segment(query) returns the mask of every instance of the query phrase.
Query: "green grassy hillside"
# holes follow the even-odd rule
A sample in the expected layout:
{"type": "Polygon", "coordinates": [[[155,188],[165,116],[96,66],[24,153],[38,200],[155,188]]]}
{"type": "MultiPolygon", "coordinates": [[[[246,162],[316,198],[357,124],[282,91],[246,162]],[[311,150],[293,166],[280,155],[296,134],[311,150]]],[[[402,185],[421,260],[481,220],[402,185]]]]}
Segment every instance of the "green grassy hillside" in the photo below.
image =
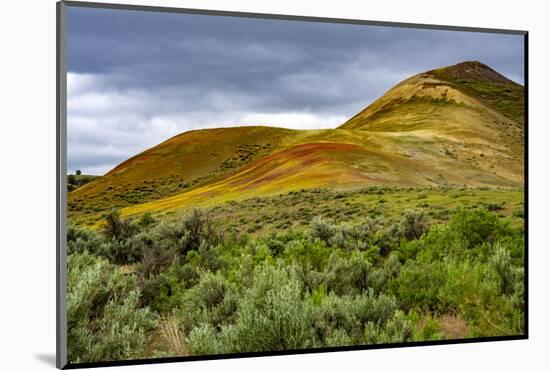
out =
{"type": "Polygon", "coordinates": [[[70,174],[68,175],[67,176],[67,191],[71,192],[80,187],[91,182],[97,178],[99,177],[94,175],[76,174],[70,174]]]}

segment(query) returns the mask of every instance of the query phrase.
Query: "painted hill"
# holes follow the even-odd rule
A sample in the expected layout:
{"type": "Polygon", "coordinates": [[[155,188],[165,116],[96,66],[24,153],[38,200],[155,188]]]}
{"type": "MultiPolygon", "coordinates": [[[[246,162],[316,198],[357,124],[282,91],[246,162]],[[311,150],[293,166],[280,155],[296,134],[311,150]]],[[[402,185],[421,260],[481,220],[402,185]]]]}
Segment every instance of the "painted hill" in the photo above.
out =
{"type": "MultiPolygon", "coordinates": [[[[452,129],[456,125],[462,127],[470,121],[472,114],[468,111],[477,110],[477,120],[483,121],[500,119],[505,126],[514,123],[523,124],[524,110],[524,95],[522,86],[506,78],[484,64],[477,62],[464,62],[456,65],[429,71],[416,75],[400,83],[340,127],[345,129],[379,131],[401,131],[435,127],[442,130],[452,129]],[[440,125],[442,120],[452,124],[440,125]]],[[[516,125],[521,130],[522,125],[516,125]]]]}
{"type": "Polygon", "coordinates": [[[125,161],[103,176],[71,192],[68,205],[70,217],[91,223],[99,219],[102,212],[113,206],[121,207],[123,215],[133,215],[148,211],[169,211],[194,206],[209,206],[223,202],[310,188],[352,189],[368,185],[427,186],[453,185],[514,187],[523,185],[523,88],[479,62],[464,62],[456,65],[422,73],[400,83],[336,130],[292,130],[262,126],[210,129],[185,132],[125,161]]]}
{"type": "Polygon", "coordinates": [[[103,176],[71,192],[68,203],[69,212],[84,215],[103,211],[113,206],[120,207],[159,199],[200,185],[205,182],[273,151],[285,137],[293,134],[292,130],[269,127],[237,127],[190,131],[178,135],[123,162],[103,176]]]}

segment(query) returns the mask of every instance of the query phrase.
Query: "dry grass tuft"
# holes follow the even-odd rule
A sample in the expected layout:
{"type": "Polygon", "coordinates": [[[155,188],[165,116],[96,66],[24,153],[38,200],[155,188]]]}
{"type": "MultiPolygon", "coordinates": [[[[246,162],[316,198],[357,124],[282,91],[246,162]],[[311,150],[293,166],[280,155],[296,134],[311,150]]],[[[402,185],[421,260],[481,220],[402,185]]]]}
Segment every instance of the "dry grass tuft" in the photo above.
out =
{"type": "Polygon", "coordinates": [[[176,355],[183,356],[189,354],[186,341],[185,336],[179,327],[176,318],[172,316],[170,317],[165,317],[160,320],[159,328],[163,338],[166,342],[170,351],[176,355]]]}
{"type": "Polygon", "coordinates": [[[456,339],[465,338],[468,334],[468,328],[467,324],[464,319],[457,315],[447,315],[440,317],[438,321],[441,329],[444,333],[447,339],[456,339]]]}
{"type": "Polygon", "coordinates": [[[136,270],[136,266],[132,264],[129,264],[121,266],[122,272],[125,274],[133,274],[136,270]]]}

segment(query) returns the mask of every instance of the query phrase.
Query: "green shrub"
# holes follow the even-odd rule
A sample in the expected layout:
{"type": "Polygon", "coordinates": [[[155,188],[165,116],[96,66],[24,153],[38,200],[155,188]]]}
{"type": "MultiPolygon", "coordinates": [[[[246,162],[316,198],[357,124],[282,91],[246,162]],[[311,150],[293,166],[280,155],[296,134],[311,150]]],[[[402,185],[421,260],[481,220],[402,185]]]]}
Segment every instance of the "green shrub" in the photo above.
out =
{"type": "Polygon", "coordinates": [[[227,353],[226,349],[223,347],[218,338],[218,333],[211,324],[207,323],[201,323],[192,330],[188,337],[189,347],[190,352],[195,355],[206,354],[212,354],[227,353]]]}
{"type": "Polygon", "coordinates": [[[395,299],[385,295],[375,296],[371,290],[360,295],[353,297],[349,296],[339,297],[334,294],[330,294],[321,299],[320,303],[313,306],[314,325],[319,342],[329,346],[334,344],[343,345],[374,343],[380,342],[380,331],[394,320],[394,315],[398,313],[395,299]],[[365,330],[373,335],[365,340],[365,330]],[[376,328],[376,332],[372,332],[372,328],[376,328]]]}
{"type": "Polygon", "coordinates": [[[225,262],[220,256],[220,249],[209,245],[203,241],[197,250],[188,251],[184,259],[187,263],[195,267],[195,268],[210,271],[217,271],[224,266],[225,262]]]}
{"type": "Polygon", "coordinates": [[[499,245],[498,245],[493,256],[489,260],[489,267],[496,273],[499,283],[501,294],[508,295],[512,294],[517,287],[517,284],[523,282],[523,269],[513,265],[511,256],[509,251],[499,245]]]}
{"type": "Polygon", "coordinates": [[[361,250],[365,250],[372,246],[375,242],[375,237],[376,233],[380,228],[379,224],[374,220],[368,217],[364,222],[358,225],[347,225],[345,224],[335,228],[333,236],[328,240],[328,244],[347,250],[352,250],[356,249],[361,250]]]}
{"type": "Polygon", "coordinates": [[[507,236],[512,234],[512,230],[507,222],[501,220],[497,215],[486,210],[481,209],[472,212],[464,210],[458,211],[454,216],[450,224],[451,231],[455,234],[456,237],[465,248],[470,248],[481,245],[483,243],[493,243],[499,237],[507,236]]]}
{"type": "Polygon", "coordinates": [[[394,297],[383,294],[376,296],[372,289],[360,295],[355,297],[354,301],[350,308],[353,315],[359,322],[363,326],[369,322],[384,323],[392,317],[397,307],[397,303],[394,297]]]}
{"type": "Polygon", "coordinates": [[[330,332],[326,337],[324,341],[324,345],[328,347],[340,347],[353,345],[354,343],[353,339],[349,337],[346,331],[342,329],[336,329],[330,332]]]}
{"type": "Polygon", "coordinates": [[[137,271],[141,279],[147,279],[153,276],[158,275],[168,268],[174,259],[176,254],[174,248],[167,244],[155,241],[154,236],[148,232],[142,232],[132,238],[133,251],[138,251],[141,256],[140,263],[137,269],[137,271]]]}
{"type": "Polygon", "coordinates": [[[521,209],[513,211],[513,216],[519,218],[524,219],[525,217],[525,213],[524,209],[521,209]]]}
{"type": "MultiPolygon", "coordinates": [[[[440,294],[441,298],[460,310],[461,314],[466,319],[472,336],[487,336],[519,334],[523,332],[523,281],[518,279],[518,285],[514,284],[513,293],[517,294],[506,295],[502,293],[503,285],[502,277],[495,269],[497,264],[507,259],[498,251],[492,259],[493,261],[490,265],[465,261],[456,262],[449,265],[447,275],[447,281],[441,288],[440,294]]],[[[521,269],[518,275],[522,276],[521,269]]]]}
{"type": "Polygon", "coordinates": [[[388,322],[384,325],[378,325],[374,322],[370,322],[365,326],[364,333],[364,342],[368,344],[387,343],[403,343],[411,341],[413,338],[414,327],[411,321],[404,312],[398,310],[388,322]]]}
{"type": "Polygon", "coordinates": [[[439,323],[435,318],[431,317],[427,317],[421,325],[417,325],[418,329],[414,333],[414,340],[417,341],[440,340],[444,339],[445,335],[442,330],[439,323]]]}
{"type": "Polygon", "coordinates": [[[191,332],[193,328],[203,323],[207,323],[216,327],[233,322],[233,315],[237,308],[237,296],[234,291],[234,287],[219,273],[205,272],[200,278],[199,283],[182,293],[180,297],[175,297],[181,300],[180,307],[177,312],[178,317],[183,326],[186,333],[191,332]]]}
{"type": "Polygon", "coordinates": [[[409,308],[416,307],[427,310],[434,311],[442,309],[438,294],[440,286],[445,283],[445,264],[436,262],[425,264],[419,263],[413,260],[409,260],[403,266],[398,276],[389,282],[389,292],[397,297],[402,304],[409,308]]]}
{"type": "Polygon", "coordinates": [[[164,275],[150,277],[141,283],[141,291],[140,302],[142,307],[149,307],[157,312],[166,313],[171,310],[165,308],[169,305],[166,298],[172,296],[172,286],[170,280],[164,275]]]}
{"type": "Polygon", "coordinates": [[[310,226],[311,228],[311,235],[313,238],[317,238],[324,242],[328,245],[330,245],[330,240],[335,236],[336,232],[336,227],[323,219],[322,217],[318,216],[313,219],[310,226]]]}
{"type": "Polygon", "coordinates": [[[189,289],[197,284],[200,278],[199,272],[197,268],[189,264],[182,264],[176,257],[166,271],[158,275],[142,280],[142,304],[146,305],[158,312],[164,315],[170,315],[174,309],[181,308],[184,303],[184,295],[189,289]]]}
{"type": "Polygon", "coordinates": [[[69,223],[67,226],[67,254],[88,252],[92,254],[96,254],[99,253],[101,242],[97,236],[95,232],[85,229],[69,223]]]}
{"type": "Polygon", "coordinates": [[[272,255],[276,256],[282,254],[284,251],[286,246],[284,242],[280,240],[273,238],[269,238],[266,242],[266,244],[270,251],[272,255]]]}
{"type": "Polygon", "coordinates": [[[143,355],[147,343],[148,333],[155,328],[155,318],[148,308],[139,308],[139,292],[136,286],[135,278],[125,274],[117,267],[110,264],[105,260],[88,254],[75,253],[68,257],[67,327],[68,358],[71,363],[82,362],[112,361],[117,360],[132,359],[143,355]]]}
{"type": "Polygon", "coordinates": [[[429,228],[429,224],[423,212],[407,211],[403,216],[400,226],[400,231],[403,236],[408,240],[419,239],[429,228]]]}
{"type": "Polygon", "coordinates": [[[487,203],[486,205],[485,203],[485,208],[489,211],[494,212],[499,211],[504,209],[503,205],[498,203],[487,203]]]}
{"type": "Polygon", "coordinates": [[[369,274],[369,285],[377,294],[383,292],[387,291],[387,286],[389,281],[394,278],[398,275],[401,269],[401,264],[397,254],[391,254],[385,261],[383,266],[380,268],[371,270],[369,274]]]}
{"type": "Polygon", "coordinates": [[[202,244],[208,249],[223,243],[223,234],[215,228],[213,221],[209,213],[203,211],[198,209],[194,209],[184,217],[181,222],[175,223],[170,223],[162,222],[152,229],[156,236],[156,240],[174,248],[178,251],[180,255],[185,255],[191,251],[198,251],[202,244]]]}
{"type": "Polygon", "coordinates": [[[467,305],[478,305],[487,299],[491,300],[497,293],[497,285],[495,280],[490,278],[488,274],[488,269],[486,265],[470,261],[466,259],[449,261],[441,268],[445,275],[444,279],[440,285],[438,295],[440,302],[440,306],[446,305],[447,312],[454,312],[464,308],[467,305]]]}
{"type": "Polygon", "coordinates": [[[386,256],[393,250],[397,248],[401,239],[402,235],[401,228],[400,224],[396,223],[392,223],[385,228],[378,231],[375,236],[375,243],[379,250],[380,255],[386,256]]]}
{"type": "Polygon", "coordinates": [[[351,295],[360,293],[366,290],[370,285],[370,273],[372,269],[371,263],[365,258],[363,254],[358,253],[354,253],[350,256],[342,256],[337,253],[333,253],[330,258],[324,273],[324,277],[323,281],[328,290],[340,295],[351,295]]]}
{"type": "Polygon", "coordinates": [[[120,239],[122,240],[113,239],[108,241],[103,242],[100,247],[99,254],[113,263],[123,265],[137,262],[141,259],[143,251],[142,244],[134,239],[120,239]]]}
{"type": "Polygon", "coordinates": [[[182,222],[182,227],[184,231],[184,234],[180,241],[181,251],[184,254],[191,250],[198,250],[201,244],[205,243],[210,246],[214,246],[220,243],[223,239],[222,235],[218,232],[214,226],[213,221],[209,213],[206,213],[199,209],[193,209],[190,213],[185,216],[182,222]]]}
{"type": "Polygon", "coordinates": [[[152,231],[156,237],[155,236],[155,240],[168,246],[175,248],[179,253],[181,249],[180,245],[180,241],[184,238],[185,234],[185,230],[181,224],[177,223],[173,223],[161,222],[152,229],[152,231]]]}
{"type": "Polygon", "coordinates": [[[334,251],[332,248],[328,247],[325,243],[318,240],[312,241],[297,239],[286,243],[286,247],[283,254],[283,258],[287,261],[291,263],[297,264],[309,270],[314,270],[318,271],[323,270],[328,262],[329,258],[334,251]]]}
{"type": "Polygon", "coordinates": [[[501,248],[505,249],[510,255],[511,263],[515,266],[523,266],[524,262],[525,243],[523,235],[515,235],[510,237],[499,237],[491,249],[491,251],[501,248]]]}
{"type": "Polygon", "coordinates": [[[156,221],[153,217],[150,212],[145,212],[138,220],[137,222],[139,226],[143,228],[148,227],[154,224],[156,221]]]}
{"type": "Polygon", "coordinates": [[[177,285],[181,286],[184,289],[188,289],[195,285],[199,281],[200,275],[198,269],[188,264],[181,265],[175,262],[171,266],[168,272],[177,285]]]}
{"type": "Polygon", "coordinates": [[[518,259],[523,250],[521,238],[518,238],[518,232],[513,230],[508,221],[503,220],[496,215],[485,210],[458,210],[448,225],[435,225],[421,239],[406,242],[402,241],[399,247],[399,253],[401,260],[417,259],[424,262],[437,261],[450,257],[462,259],[470,258],[480,261],[486,262],[493,249],[493,244],[501,240],[507,244],[509,248],[513,248],[518,259]]]}
{"type": "Polygon", "coordinates": [[[348,337],[352,335],[351,331],[361,327],[358,320],[353,315],[351,308],[355,301],[352,297],[347,297],[341,298],[333,293],[323,296],[313,309],[313,321],[315,330],[321,342],[325,342],[330,341],[333,336],[333,332],[342,330],[347,333],[348,337]]]}
{"type": "Polygon", "coordinates": [[[239,303],[234,324],[224,325],[218,330],[213,330],[214,326],[208,323],[196,327],[189,335],[190,348],[193,353],[197,354],[226,352],[247,352],[307,348],[313,346],[312,335],[312,320],[308,301],[301,298],[302,290],[300,282],[287,271],[280,267],[275,267],[268,265],[263,265],[256,268],[252,277],[253,283],[244,293],[239,303]]]}
{"type": "Polygon", "coordinates": [[[71,174],[67,175],[67,181],[68,185],[76,185],[76,179],[75,175],[71,174]]]}
{"type": "Polygon", "coordinates": [[[120,211],[116,208],[112,208],[104,217],[104,222],[102,226],[102,230],[107,239],[112,239],[118,241],[122,240],[132,235],[135,229],[132,225],[128,219],[122,219],[120,215],[120,211]]]}

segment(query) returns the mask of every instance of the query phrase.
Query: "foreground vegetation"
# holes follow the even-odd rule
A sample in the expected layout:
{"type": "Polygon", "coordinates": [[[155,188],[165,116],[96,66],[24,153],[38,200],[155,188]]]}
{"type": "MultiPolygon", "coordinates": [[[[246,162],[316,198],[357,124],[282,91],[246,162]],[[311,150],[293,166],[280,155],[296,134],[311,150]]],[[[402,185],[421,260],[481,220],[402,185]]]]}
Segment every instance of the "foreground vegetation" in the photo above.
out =
{"type": "MultiPolygon", "coordinates": [[[[457,195],[451,205],[426,190],[368,189],[382,191],[375,203],[353,202],[363,196],[360,192],[294,192],[285,196],[246,201],[206,210],[193,210],[184,215],[163,216],[162,221],[147,213],[136,219],[122,219],[117,209],[105,214],[101,229],[95,231],[70,224],[68,230],[68,338],[70,363],[169,356],[264,351],[493,336],[515,335],[524,333],[524,272],[523,205],[513,192],[502,191],[502,201],[484,201],[484,190],[477,191],[478,201],[466,202],[457,195]],[[251,220],[227,222],[230,214],[241,210],[247,214],[272,212],[275,216],[271,221],[263,218],[258,229],[247,230],[257,222],[251,220]],[[326,198],[324,204],[335,213],[325,212],[324,208],[312,208],[307,218],[297,217],[304,211],[294,204],[299,196],[309,199],[326,198]],[[289,213],[286,217],[277,213],[284,209],[289,213]],[[280,207],[269,203],[279,198],[280,207]],[[276,222],[282,227],[265,227],[276,222]],[[247,207],[259,205],[253,213],[247,207]],[[345,205],[341,213],[337,204],[345,205]]],[[[476,194],[475,190],[451,189],[452,194],[476,194]]]]}

